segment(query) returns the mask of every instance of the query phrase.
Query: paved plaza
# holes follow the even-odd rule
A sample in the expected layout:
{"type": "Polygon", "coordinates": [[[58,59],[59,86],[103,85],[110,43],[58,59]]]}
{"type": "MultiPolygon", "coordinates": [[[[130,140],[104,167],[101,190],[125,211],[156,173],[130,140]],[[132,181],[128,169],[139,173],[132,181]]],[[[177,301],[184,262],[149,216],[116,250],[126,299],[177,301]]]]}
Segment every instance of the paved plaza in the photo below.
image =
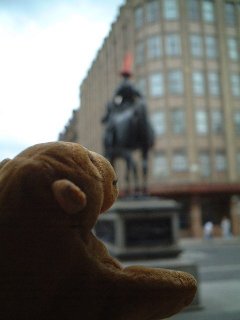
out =
{"type": "Polygon", "coordinates": [[[240,239],[223,240],[221,239],[216,239],[211,242],[201,241],[188,241],[183,242],[183,246],[185,249],[184,255],[194,258],[198,264],[199,276],[199,286],[200,308],[197,310],[186,311],[172,317],[171,320],[240,320],[240,239]]]}
{"type": "MultiPolygon", "coordinates": [[[[137,261],[136,263],[151,267],[171,268],[191,272],[198,280],[198,293],[193,304],[194,308],[189,308],[174,316],[168,319],[175,320],[240,320],[240,238],[235,238],[227,239],[217,238],[208,240],[185,239],[180,241],[180,245],[182,252],[178,258],[172,259],[161,259],[137,261]]],[[[129,265],[136,264],[134,260],[124,264],[129,265]]]]}
{"type": "Polygon", "coordinates": [[[205,283],[204,281],[200,286],[201,307],[199,310],[189,311],[183,312],[171,318],[171,319],[176,320],[240,320],[240,280],[223,280],[222,281],[205,283]]]}

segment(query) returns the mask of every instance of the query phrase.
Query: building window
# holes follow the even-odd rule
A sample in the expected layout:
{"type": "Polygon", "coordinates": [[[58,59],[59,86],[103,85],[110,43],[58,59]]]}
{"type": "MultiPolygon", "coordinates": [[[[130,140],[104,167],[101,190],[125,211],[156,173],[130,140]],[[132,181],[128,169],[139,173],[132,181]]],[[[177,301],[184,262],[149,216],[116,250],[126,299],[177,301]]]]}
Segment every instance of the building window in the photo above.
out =
{"type": "Polygon", "coordinates": [[[208,121],[207,114],[205,110],[197,110],[195,114],[196,118],[196,132],[201,135],[204,135],[208,133],[208,121]]]}
{"type": "Polygon", "coordinates": [[[178,18],[178,8],[177,1],[175,0],[164,0],[163,5],[164,18],[168,20],[174,20],[178,18]]]}
{"type": "Polygon", "coordinates": [[[236,22],[236,14],[235,10],[234,3],[230,2],[226,2],[228,3],[225,3],[225,11],[224,9],[225,15],[225,19],[226,25],[231,27],[234,26],[235,26],[236,22]]]}
{"type": "Polygon", "coordinates": [[[230,59],[236,61],[239,59],[239,53],[237,39],[235,38],[228,38],[227,40],[228,50],[228,54],[230,59]]]}
{"type": "Polygon", "coordinates": [[[207,57],[212,59],[217,58],[218,54],[217,43],[216,38],[212,36],[206,36],[205,38],[206,54],[207,57]]]}
{"type": "Polygon", "coordinates": [[[236,97],[240,97],[240,75],[238,74],[232,74],[231,77],[231,85],[232,95],[236,97]]]}
{"type": "Polygon", "coordinates": [[[200,172],[201,176],[208,177],[209,177],[211,172],[210,157],[208,152],[207,151],[203,151],[199,153],[199,162],[200,172]]]}
{"type": "Polygon", "coordinates": [[[214,4],[212,0],[204,0],[202,3],[202,12],[203,20],[206,22],[210,22],[210,23],[214,22],[215,19],[214,4]]]}
{"type": "Polygon", "coordinates": [[[171,56],[177,56],[181,54],[181,43],[180,36],[177,34],[167,34],[165,38],[165,49],[166,55],[171,56]]]}
{"type": "Polygon", "coordinates": [[[199,71],[194,71],[192,75],[192,79],[193,91],[194,95],[199,96],[201,96],[205,94],[205,88],[204,77],[203,72],[199,71]]]}
{"type": "Polygon", "coordinates": [[[215,167],[216,171],[221,172],[226,171],[227,167],[227,162],[225,153],[222,151],[217,151],[215,155],[215,167]]]}
{"type": "Polygon", "coordinates": [[[185,115],[183,110],[177,109],[172,111],[171,112],[171,118],[172,132],[175,134],[183,134],[185,132],[185,128],[186,124],[185,123],[185,115]]]}
{"type": "Polygon", "coordinates": [[[188,163],[186,153],[184,151],[180,150],[181,151],[175,151],[172,158],[172,169],[176,172],[182,172],[187,171],[188,167],[188,163]]]}
{"type": "Polygon", "coordinates": [[[150,96],[154,97],[158,97],[163,96],[164,92],[164,84],[163,75],[161,73],[158,73],[150,75],[149,80],[149,86],[150,96]]]}
{"type": "Polygon", "coordinates": [[[146,19],[148,23],[153,23],[158,21],[159,19],[159,2],[155,0],[152,0],[148,2],[146,8],[146,19]]]}
{"type": "Polygon", "coordinates": [[[212,110],[211,113],[211,127],[212,133],[216,134],[220,134],[223,133],[224,129],[224,127],[223,114],[221,110],[212,110]]]}
{"type": "Polygon", "coordinates": [[[166,126],[165,113],[164,111],[158,111],[151,114],[150,118],[154,131],[156,135],[160,136],[164,134],[165,134],[166,130],[166,126]]]}
{"type": "Polygon", "coordinates": [[[156,58],[160,57],[161,53],[161,40],[159,35],[154,35],[150,37],[149,37],[147,41],[147,54],[149,59],[156,58]]]}
{"type": "Polygon", "coordinates": [[[169,170],[168,163],[165,153],[161,152],[159,152],[154,156],[153,163],[153,172],[154,176],[161,176],[163,177],[168,175],[169,174],[169,170]]]}
{"type": "Polygon", "coordinates": [[[168,89],[170,94],[182,94],[184,89],[183,80],[183,76],[182,71],[178,70],[170,70],[168,74],[168,89]]]}
{"type": "Polygon", "coordinates": [[[237,170],[238,174],[240,174],[240,151],[238,151],[236,155],[237,170]]]}
{"type": "Polygon", "coordinates": [[[137,83],[137,87],[141,94],[143,94],[145,97],[147,94],[147,90],[146,79],[144,78],[142,78],[138,80],[137,83]]]}
{"type": "Polygon", "coordinates": [[[197,21],[200,20],[200,15],[199,4],[199,0],[187,0],[187,10],[189,19],[193,21],[197,21]]]}
{"type": "Polygon", "coordinates": [[[219,96],[220,94],[220,87],[219,74],[215,72],[209,72],[208,75],[208,86],[209,94],[213,96],[219,96]]]}
{"type": "Polygon", "coordinates": [[[191,35],[190,38],[190,47],[191,53],[193,57],[197,57],[198,58],[203,56],[203,41],[202,36],[198,35],[191,35]]]}
{"type": "Polygon", "coordinates": [[[236,111],[235,110],[233,117],[235,131],[236,135],[240,135],[240,110],[236,111]]]}
{"type": "Polygon", "coordinates": [[[135,59],[136,66],[137,65],[143,64],[145,59],[144,44],[143,42],[139,42],[136,46],[135,59]]]}
{"type": "Polygon", "coordinates": [[[135,24],[135,28],[138,29],[142,27],[143,26],[144,18],[144,14],[143,7],[141,6],[139,6],[135,8],[134,16],[135,24]]]}

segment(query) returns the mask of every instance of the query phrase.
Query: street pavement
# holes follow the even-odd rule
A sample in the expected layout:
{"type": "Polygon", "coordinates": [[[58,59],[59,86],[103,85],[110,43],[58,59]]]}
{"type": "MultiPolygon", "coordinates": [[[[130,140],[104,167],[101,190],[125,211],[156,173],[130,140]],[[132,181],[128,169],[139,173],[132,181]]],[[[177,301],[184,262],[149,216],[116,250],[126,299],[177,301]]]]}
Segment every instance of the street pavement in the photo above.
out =
{"type": "MultiPolygon", "coordinates": [[[[198,293],[193,304],[194,308],[188,308],[180,313],[170,318],[172,320],[240,320],[240,237],[228,239],[218,238],[208,240],[188,239],[184,239],[180,240],[180,245],[182,252],[178,258],[174,259],[163,259],[138,261],[138,263],[149,267],[171,268],[183,270],[197,274],[198,286],[198,293]],[[189,266],[196,266],[195,267],[189,269],[189,266]]],[[[136,261],[129,261],[124,264],[129,265],[136,264],[136,261]]]]}
{"type": "Polygon", "coordinates": [[[227,240],[221,239],[216,239],[208,241],[192,240],[182,240],[181,244],[184,251],[183,255],[187,258],[197,262],[199,278],[199,308],[192,310],[186,310],[172,317],[171,320],[240,320],[240,239],[237,238],[227,240]]]}

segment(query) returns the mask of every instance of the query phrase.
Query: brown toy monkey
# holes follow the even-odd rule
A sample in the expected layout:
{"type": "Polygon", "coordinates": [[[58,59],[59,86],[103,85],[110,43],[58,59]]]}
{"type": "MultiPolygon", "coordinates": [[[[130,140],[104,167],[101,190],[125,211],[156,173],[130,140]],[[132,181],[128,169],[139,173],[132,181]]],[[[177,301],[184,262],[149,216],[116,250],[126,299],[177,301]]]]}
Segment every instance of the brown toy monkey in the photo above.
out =
{"type": "Polygon", "coordinates": [[[192,302],[196,289],[196,281],[191,275],[182,272],[136,266],[123,268],[119,262],[110,256],[103,243],[94,236],[92,230],[99,215],[113,204],[118,194],[116,175],[109,162],[100,155],[90,151],[78,144],[65,142],[52,142],[29,147],[12,160],[4,161],[0,166],[0,314],[0,319],[9,320],[28,319],[67,320],[150,320],[166,318],[178,312],[192,302]]]}

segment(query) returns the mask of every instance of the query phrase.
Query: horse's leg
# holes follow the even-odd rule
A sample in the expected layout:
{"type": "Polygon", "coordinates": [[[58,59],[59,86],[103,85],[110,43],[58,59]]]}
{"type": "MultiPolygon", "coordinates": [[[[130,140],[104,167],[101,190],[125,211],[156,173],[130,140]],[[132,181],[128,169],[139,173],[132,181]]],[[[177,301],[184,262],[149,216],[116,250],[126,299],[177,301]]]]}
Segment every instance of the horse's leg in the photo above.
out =
{"type": "Polygon", "coordinates": [[[139,187],[138,172],[136,163],[132,157],[131,156],[132,170],[134,177],[134,181],[135,193],[138,193],[139,191],[139,187]]]}
{"type": "Polygon", "coordinates": [[[130,180],[131,164],[129,156],[127,152],[124,152],[123,158],[125,159],[126,165],[125,176],[126,188],[126,192],[128,196],[131,192],[130,180]]]}
{"type": "Polygon", "coordinates": [[[127,170],[129,182],[129,190],[130,188],[130,174],[133,174],[134,182],[134,192],[137,193],[139,189],[138,176],[137,168],[136,163],[133,158],[131,152],[127,151],[126,150],[125,157],[127,165],[127,170]]]}
{"type": "Polygon", "coordinates": [[[143,177],[141,178],[143,178],[142,189],[143,194],[146,194],[147,192],[148,175],[148,150],[146,149],[142,149],[142,173],[143,177]]]}

